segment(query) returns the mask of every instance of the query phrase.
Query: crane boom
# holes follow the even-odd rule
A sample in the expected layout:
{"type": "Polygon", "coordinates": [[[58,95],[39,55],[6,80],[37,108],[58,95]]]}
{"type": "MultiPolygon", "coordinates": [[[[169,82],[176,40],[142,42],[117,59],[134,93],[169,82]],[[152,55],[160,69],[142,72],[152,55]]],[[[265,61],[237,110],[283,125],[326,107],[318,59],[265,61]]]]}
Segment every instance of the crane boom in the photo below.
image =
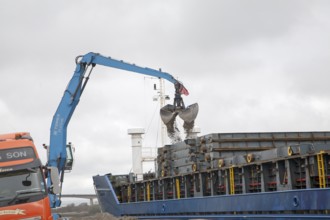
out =
{"type": "MultiPolygon", "coordinates": [[[[101,65],[114,68],[165,79],[174,84],[175,88],[175,94],[174,103],[171,108],[167,107],[164,114],[166,119],[165,124],[169,124],[173,123],[173,119],[178,115],[184,114],[191,118],[195,119],[197,115],[198,107],[196,103],[194,108],[185,108],[184,104],[181,97],[181,94],[188,94],[187,89],[181,83],[168,73],[153,69],[141,67],[134,64],[127,63],[121,60],[116,60],[110,57],[106,57],[92,52],[76,58],[76,68],[72,77],[66,89],[58,107],[53,117],[50,132],[50,143],[48,149],[48,159],[47,166],[56,170],[57,170],[58,174],[59,183],[49,176],[47,184],[49,188],[51,204],[52,208],[60,206],[60,199],[61,191],[64,175],[64,171],[72,169],[73,160],[71,144],[67,145],[67,127],[88,81],[93,68],[97,65],[101,65]],[[60,184],[60,188],[55,190],[57,184],[60,184]]],[[[170,127],[174,125],[166,125],[170,127]]]]}
{"type": "Polygon", "coordinates": [[[181,83],[168,73],[146,67],[142,67],[122,61],[123,60],[117,60],[110,57],[106,57],[99,54],[91,53],[89,53],[83,56],[79,56],[78,58],[81,57],[81,59],[80,63],[85,63],[88,65],[92,64],[96,64],[110,67],[119,69],[133,72],[151,76],[165,79],[174,84],[178,83],[182,84],[181,83]]]}

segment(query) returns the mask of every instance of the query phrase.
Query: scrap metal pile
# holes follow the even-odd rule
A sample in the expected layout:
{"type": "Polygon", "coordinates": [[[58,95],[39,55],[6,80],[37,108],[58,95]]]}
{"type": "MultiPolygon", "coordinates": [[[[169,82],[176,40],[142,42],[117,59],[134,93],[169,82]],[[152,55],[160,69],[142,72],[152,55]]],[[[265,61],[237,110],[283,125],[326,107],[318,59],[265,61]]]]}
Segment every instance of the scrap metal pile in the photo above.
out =
{"type": "MultiPolygon", "coordinates": [[[[326,132],[278,132],[276,133],[219,133],[202,136],[195,139],[190,139],[177,143],[171,145],[167,145],[158,149],[157,165],[158,165],[157,171],[159,177],[173,176],[195,172],[201,172],[213,169],[217,169],[224,167],[246,164],[260,160],[261,161],[270,160],[286,156],[295,152],[295,145],[307,143],[309,144],[314,143],[329,143],[330,138],[330,134],[326,132]]],[[[303,149],[309,149],[308,147],[303,149]]]]}

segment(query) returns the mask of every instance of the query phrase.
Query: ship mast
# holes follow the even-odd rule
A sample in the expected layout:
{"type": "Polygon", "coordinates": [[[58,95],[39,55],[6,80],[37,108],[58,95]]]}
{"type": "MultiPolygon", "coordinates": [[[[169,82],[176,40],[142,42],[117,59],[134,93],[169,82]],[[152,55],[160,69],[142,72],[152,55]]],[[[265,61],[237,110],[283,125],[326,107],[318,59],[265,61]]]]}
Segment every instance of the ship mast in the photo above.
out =
{"type": "MultiPolygon", "coordinates": [[[[156,88],[156,85],[154,85],[154,89],[157,90],[158,95],[154,96],[154,101],[159,101],[160,107],[160,109],[165,106],[165,102],[170,99],[168,95],[165,95],[165,91],[164,80],[165,79],[159,78],[159,89],[156,88]]],[[[161,146],[162,148],[165,144],[167,135],[167,132],[165,124],[162,122],[161,121],[160,130],[161,142],[161,146]]]]}

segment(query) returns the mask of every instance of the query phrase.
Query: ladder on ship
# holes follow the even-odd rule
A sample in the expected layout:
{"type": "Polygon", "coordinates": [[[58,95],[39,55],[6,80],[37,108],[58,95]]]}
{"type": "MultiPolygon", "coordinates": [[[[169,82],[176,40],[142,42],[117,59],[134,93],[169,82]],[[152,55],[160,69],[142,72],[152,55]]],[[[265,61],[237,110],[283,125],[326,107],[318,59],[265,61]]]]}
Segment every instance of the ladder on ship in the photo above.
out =
{"type": "Polygon", "coordinates": [[[325,153],[321,151],[321,152],[317,154],[318,171],[319,179],[319,186],[320,188],[324,188],[326,187],[325,176],[324,159],[323,154],[325,153]]]}

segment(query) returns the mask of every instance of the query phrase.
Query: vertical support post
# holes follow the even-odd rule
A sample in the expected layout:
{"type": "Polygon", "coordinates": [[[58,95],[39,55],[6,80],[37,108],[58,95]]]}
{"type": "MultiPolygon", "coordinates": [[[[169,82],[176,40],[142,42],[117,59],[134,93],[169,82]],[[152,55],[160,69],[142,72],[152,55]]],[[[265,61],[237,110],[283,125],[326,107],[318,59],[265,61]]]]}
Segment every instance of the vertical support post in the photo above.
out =
{"type": "Polygon", "coordinates": [[[260,176],[260,182],[261,192],[265,192],[265,184],[266,186],[265,181],[265,174],[264,169],[265,169],[263,165],[261,165],[260,168],[260,173],[261,171],[260,176]]]}
{"type": "Polygon", "coordinates": [[[229,178],[230,182],[230,194],[233,194],[231,195],[235,194],[235,190],[234,175],[234,167],[230,167],[229,169],[230,173],[230,180],[229,178]]]}
{"type": "Polygon", "coordinates": [[[307,156],[305,159],[305,169],[306,183],[306,187],[307,189],[311,188],[311,182],[310,173],[310,169],[309,162],[308,164],[309,159],[307,156]]]}
{"type": "Polygon", "coordinates": [[[165,200],[166,199],[165,194],[165,180],[163,180],[165,179],[161,180],[161,188],[162,196],[162,200],[165,200]]]}
{"type": "Polygon", "coordinates": [[[188,188],[188,183],[190,187],[190,180],[187,176],[182,177],[184,178],[183,182],[184,180],[184,193],[185,193],[184,197],[187,198],[188,198],[188,189],[190,193],[190,188],[189,186],[188,188]]]}
{"type": "Polygon", "coordinates": [[[177,178],[175,179],[176,183],[176,189],[177,199],[180,199],[180,182],[179,178],[177,178]]]}
{"type": "Polygon", "coordinates": [[[128,193],[127,191],[128,197],[128,201],[126,202],[130,203],[131,199],[131,185],[128,185],[128,190],[127,188],[128,193]]]}
{"type": "Polygon", "coordinates": [[[146,185],[147,191],[146,189],[147,193],[147,201],[150,201],[150,182],[147,182],[146,185]]]}
{"type": "Polygon", "coordinates": [[[211,182],[210,185],[210,193],[211,191],[210,196],[212,196],[214,195],[214,185],[215,187],[217,180],[216,182],[216,177],[214,172],[212,172],[209,174],[210,176],[209,175],[210,181],[211,182]]]}
{"type": "MultiPolygon", "coordinates": [[[[227,170],[224,170],[224,180],[223,184],[225,185],[225,194],[228,195],[230,194],[230,182],[228,178],[230,177],[229,173],[229,169],[225,169],[227,170]]],[[[220,171],[221,173],[220,175],[223,173],[220,171]]]]}

